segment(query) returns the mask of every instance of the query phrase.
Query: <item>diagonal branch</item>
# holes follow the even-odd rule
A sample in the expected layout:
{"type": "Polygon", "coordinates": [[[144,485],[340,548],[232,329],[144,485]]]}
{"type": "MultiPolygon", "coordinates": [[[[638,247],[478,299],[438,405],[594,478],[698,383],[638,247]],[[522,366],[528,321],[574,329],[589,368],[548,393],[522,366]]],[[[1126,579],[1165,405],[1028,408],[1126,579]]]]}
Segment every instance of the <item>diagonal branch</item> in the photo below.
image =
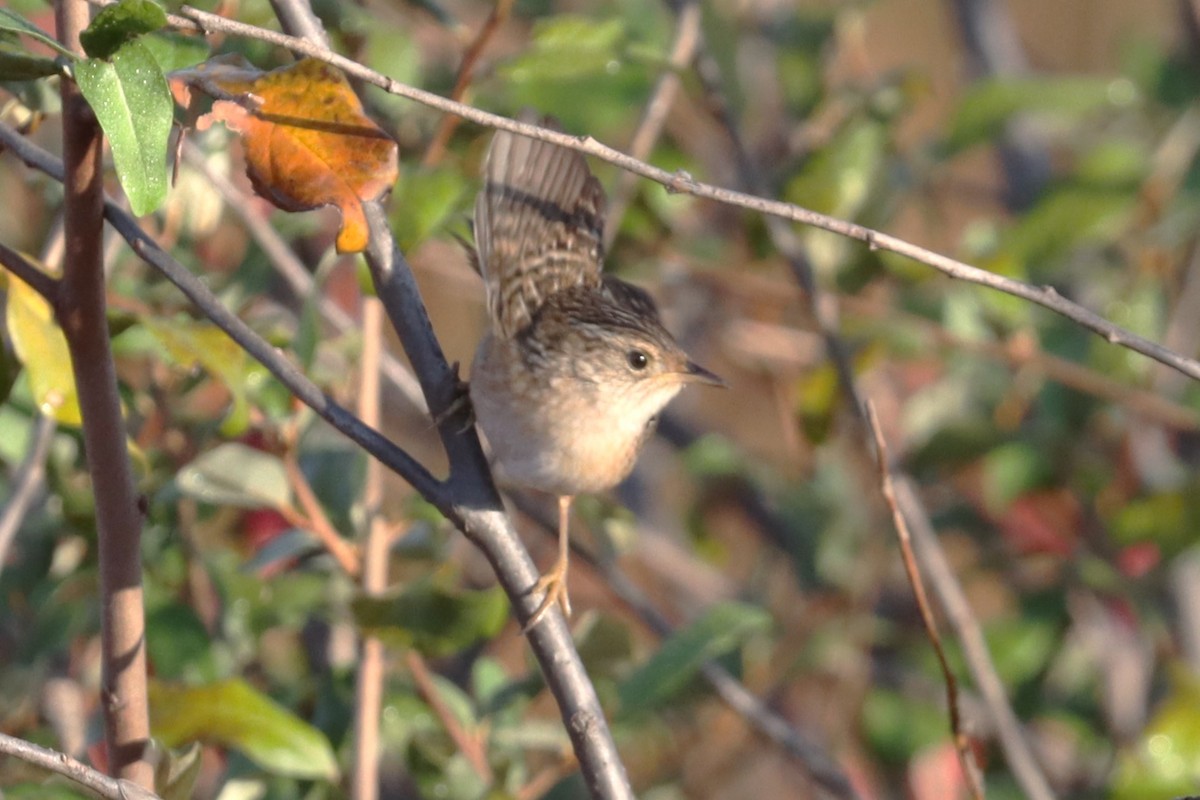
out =
{"type": "Polygon", "coordinates": [[[926,265],[950,277],[990,288],[1030,301],[1075,322],[1113,343],[1146,356],[1200,381],[1200,361],[1186,357],[1112,323],[1096,313],[1063,297],[1052,286],[1037,286],[997,275],[879,231],[788,203],[695,181],[686,171],[669,172],[629,156],[588,136],[574,136],[490,113],[399,82],[336,53],[302,40],[184,6],[180,10],[181,16],[169,16],[171,24],[183,29],[226,33],[266,41],[323,61],[357,78],[394,94],[483,125],[554,143],[590,155],[664,185],[669,192],[684,193],[811,226],[863,242],[870,248],[889,251],[926,265]]]}
{"type": "Polygon", "coordinates": [[[110,777],[64,753],[60,753],[0,732],[0,753],[6,754],[40,768],[62,776],[108,800],[160,800],[159,796],[130,781],[110,777]]]}
{"type": "Polygon", "coordinates": [[[897,505],[908,523],[917,555],[943,610],[961,645],[964,658],[991,715],[1009,767],[1028,797],[1034,800],[1052,800],[1055,796],[1048,784],[1036,757],[1022,730],[1021,723],[1008,702],[1004,686],[991,660],[981,626],[971,610],[966,596],[937,540],[936,534],[911,478],[899,474],[896,486],[897,505]]]}
{"type": "Polygon", "coordinates": [[[0,242],[0,263],[3,267],[32,288],[54,308],[57,301],[60,285],[60,281],[39,270],[30,260],[0,242]]]}
{"type": "MultiPolygon", "coordinates": [[[[260,337],[243,321],[223,306],[202,281],[157,245],[137,224],[135,219],[109,199],[105,204],[105,215],[109,222],[142,258],[178,287],[205,315],[261,363],[299,399],[311,407],[329,423],[365,449],[406,480],[440,509],[451,510],[446,493],[440,482],[417,461],[378,432],[365,426],[347,410],[335,402],[310,381],[275,348],[260,337]]],[[[0,142],[27,165],[61,181],[63,176],[62,161],[30,142],[10,126],[0,123],[0,142]]]]}

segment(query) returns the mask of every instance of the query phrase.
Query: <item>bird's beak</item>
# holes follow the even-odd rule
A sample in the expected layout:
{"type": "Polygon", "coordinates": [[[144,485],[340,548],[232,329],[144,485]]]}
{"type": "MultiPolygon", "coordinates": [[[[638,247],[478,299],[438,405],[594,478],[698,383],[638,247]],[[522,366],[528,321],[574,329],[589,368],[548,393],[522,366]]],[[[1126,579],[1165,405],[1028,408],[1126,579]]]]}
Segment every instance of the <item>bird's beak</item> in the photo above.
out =
{"type": "Polygon", "coordinates": [[[681,376],[684,381],[702,383],[723,388],[728,388],[728,384],[721,378],[714,373],[693,362],[688,361],[681,376]]]}

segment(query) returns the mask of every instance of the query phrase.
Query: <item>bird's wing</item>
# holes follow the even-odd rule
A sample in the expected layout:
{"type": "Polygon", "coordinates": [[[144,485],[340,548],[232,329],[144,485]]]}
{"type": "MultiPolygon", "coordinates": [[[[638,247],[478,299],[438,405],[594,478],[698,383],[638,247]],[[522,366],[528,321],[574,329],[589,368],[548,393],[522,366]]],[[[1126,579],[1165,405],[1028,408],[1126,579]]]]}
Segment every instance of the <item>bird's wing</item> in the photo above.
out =
{"type": "MultiPolygon", "coordinates": [[[[604,192],[580,153],[547,142],[500,131],[493,138],[485,162],[483,187],[475,204],[474,225],[478,268],[484,279],[492,322],[499,336],[512,337],[525,328],[548,297],[567,288],[600,285],[603,256],[604,192]]],[[[548,117],[540,123],[551,128],[558,125],[548,117]]],[[[538,122],[536,118],[523,113],[521,121],[538,122]]]]}

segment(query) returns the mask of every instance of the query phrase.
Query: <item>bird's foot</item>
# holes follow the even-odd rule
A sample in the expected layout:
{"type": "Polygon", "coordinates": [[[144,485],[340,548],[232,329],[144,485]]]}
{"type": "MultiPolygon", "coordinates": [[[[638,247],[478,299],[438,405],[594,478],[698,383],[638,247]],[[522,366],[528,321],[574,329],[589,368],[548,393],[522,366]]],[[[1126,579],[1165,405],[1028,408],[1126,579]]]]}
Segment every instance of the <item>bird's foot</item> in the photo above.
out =
{"type": "Polygon", "coordinates": [[[465,419],[463,425],[455,433],[462,434],[469,430],[475,423],[475,417],[469,391],[469,383],[459,378],[459,361],[451,364],[455,384],[453,389],[454,395],[453,400],[440,412],[433,417],[434,426],[440,428],[445,422],[461,413],[465,412],[465,419]]]}
{"type": "Polygon", "coordinates": [[[544,592],[544,596],[539,606],[523,627],[522,632],[526,634],[541,621],[549,610],[555,603],[559,604],[565,617],[569,618],[572,614],[567,584],[567,565],[565,561],[559,561],[553,568],[539,579],[532,590],[534,594],[544,592]]]}

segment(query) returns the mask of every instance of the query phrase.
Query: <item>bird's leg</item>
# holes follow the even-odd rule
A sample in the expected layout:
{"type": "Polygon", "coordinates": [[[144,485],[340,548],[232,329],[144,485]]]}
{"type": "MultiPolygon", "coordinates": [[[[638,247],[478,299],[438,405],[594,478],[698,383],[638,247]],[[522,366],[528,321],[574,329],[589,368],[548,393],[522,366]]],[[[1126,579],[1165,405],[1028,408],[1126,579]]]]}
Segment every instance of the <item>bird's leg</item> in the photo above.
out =
{"type": "Polygon", "coordinates": [[[567,582],[569,555],[569,517],[573,496],[560,496],[558,500],[559,504],[559,552],[557,560],[550,570],[543,575],[536,584],[533,591],[545,593],[542,602],[526,624],[523,630],[527,632],[540,622],[544,615],[555,602],[559,603],[566,617],[570,617],[571,613],[567,582]]]}

